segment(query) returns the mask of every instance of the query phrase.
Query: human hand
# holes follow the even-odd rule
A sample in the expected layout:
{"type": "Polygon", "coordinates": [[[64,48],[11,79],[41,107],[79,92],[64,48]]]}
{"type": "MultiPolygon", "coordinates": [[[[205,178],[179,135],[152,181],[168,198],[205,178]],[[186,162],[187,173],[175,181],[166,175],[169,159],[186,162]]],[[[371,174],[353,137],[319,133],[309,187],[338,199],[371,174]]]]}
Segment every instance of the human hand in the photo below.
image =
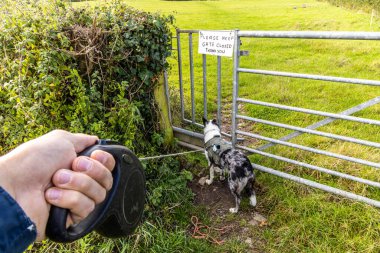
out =
{"type": "Polygon", "coordinates": [[[0,184],[16,201],[35,224],[37,228],[37,240],[42,240],[45,236],[45,230],[51,204],[70,210],[67,225],[77,223],[84,218],[93,210],[94,206],[104,200],[106,192],[112,185],[112,176],[111,172],[115,164],[115,160],[111,154],[101,151],[94,151],[90,157],[77,157],[77,153],[94,144],[98,138],[94,136],[75,134],[60,130],[56,130],[38,138],[25,143],[0,158],[0,184]]]}

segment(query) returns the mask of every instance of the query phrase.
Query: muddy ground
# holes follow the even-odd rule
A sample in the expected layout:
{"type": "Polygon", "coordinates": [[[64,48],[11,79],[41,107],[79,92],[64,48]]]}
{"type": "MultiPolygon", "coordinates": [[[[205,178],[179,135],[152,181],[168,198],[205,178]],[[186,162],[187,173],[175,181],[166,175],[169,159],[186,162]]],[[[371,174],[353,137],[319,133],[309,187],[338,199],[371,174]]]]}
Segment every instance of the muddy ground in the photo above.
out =
{"type": "MultiPolygon", "coordinates": [[[[217,177],[211,185],[203,184],[206,177],[196,177],[189,185],[195,195],[194,204],[205,209],[211,219],[207,221],[203,221],[197,217],[200,224],[192,225],[190,229],[190,233],[194,233],[195,226],[199,227],[203,225],[211,229],[204,228],[199,235],[208,234],[213,238],[199,238],[201,239],[208,240],[216,244],[225,242],[232,239],[236,240],[247,245],[248,252],[265,252],[265,240],[262,235],[268,224],[267,218],[259,204],[255,208],[249,205],[248,196],[244,196],[238,214],[231,214],[228,209],[235,206],[235,201],[228,188],[227,180],[221,181],[217,177]]],[[[255,189],[259,196],[261,190],[259,186],[256,186],[255,189]]]]}

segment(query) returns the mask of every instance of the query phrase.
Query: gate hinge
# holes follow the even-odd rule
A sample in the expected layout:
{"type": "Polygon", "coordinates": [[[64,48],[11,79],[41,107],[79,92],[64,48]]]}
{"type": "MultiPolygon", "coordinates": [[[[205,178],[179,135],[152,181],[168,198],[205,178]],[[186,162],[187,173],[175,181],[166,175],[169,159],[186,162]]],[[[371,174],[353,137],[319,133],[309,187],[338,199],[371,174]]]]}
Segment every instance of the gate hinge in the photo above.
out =
{"type": "Polygon", "coordinates": [[[247,50],[244,50],[240,51],[240,56],[249,56],[249,51],[247,50]]]}

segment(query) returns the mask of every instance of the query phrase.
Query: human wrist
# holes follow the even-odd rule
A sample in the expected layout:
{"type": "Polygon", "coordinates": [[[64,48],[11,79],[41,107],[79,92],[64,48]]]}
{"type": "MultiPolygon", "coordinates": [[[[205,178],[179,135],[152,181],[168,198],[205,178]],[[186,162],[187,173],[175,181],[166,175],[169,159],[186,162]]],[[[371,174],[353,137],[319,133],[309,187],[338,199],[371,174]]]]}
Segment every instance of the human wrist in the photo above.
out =
{"type": "Polygon", "coordinates": [[[27,172],[24,168],[28,161],[25,161],[25,157],[24,160],[16,149],[5,155],[0,158],[0,185],[20,206],[24,210],[28,216],[32,218],[30,214],[28,209],[28,205],[31,201],[30,196],[33,191],[32,190],[23,179],[27,172]]]}
{"type": "Polygon", "coordinates": [[[45,222],[41,220],[40,207],[35,205],[35,201],[42,195],[41,191],[43,187],[37,187],[28,184],[28,180],[24,180],[28,174],[27,168],[30,161],[28,157],[24,157],[20,151],[16,149],[0,158],[0,186],[7,192],[10,197],[12,197],[24,213],[35,225],[38,229],[37,239],[39,240],[44,239],[40,232],[41,228],[46,226],[45,222]]]}
{"type": "Polygon", "coordinates": [[[0,185],[12,198],[16,199],[16,195],[12,182],[14,182],[13,178],[13,174],[11,170],[11,166],[12,167],[11,163],[13,163],[12,158],[7,155],[5,155],[0,157],[0,185]]]}

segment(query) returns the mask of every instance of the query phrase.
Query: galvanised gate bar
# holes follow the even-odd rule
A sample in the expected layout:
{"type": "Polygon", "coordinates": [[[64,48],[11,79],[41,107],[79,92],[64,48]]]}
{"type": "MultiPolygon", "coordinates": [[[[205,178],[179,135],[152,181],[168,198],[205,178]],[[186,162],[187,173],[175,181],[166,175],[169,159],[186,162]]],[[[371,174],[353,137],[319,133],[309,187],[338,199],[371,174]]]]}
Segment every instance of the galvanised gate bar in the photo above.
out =
{"type": "MultiPolygon", "coordinates": [[[[363,165],[376,169],[380,169],[380,163],[331,152],[288,142],[291,139],[305,133],[380,149],[380,143],[316,130],[315,129],[328,124],[338,119],[373,125],[380,127],[380,121],[352,116],[352,114],[380,103],[379,96],[339,113],[333,113],[266,102],[239,97],[239,77],[241,73],[303,79],[354,84],[361,85],[380,86],[380,80],[371,80],[307,74],[258,69],[240,68],[241,57],[248,53],[240,50],[241,38],[296,39],[347,40],[380,40],[380,33],[368,32],[316,32],[306,31],[302,32],[286,31],[243,31],[235,30],[235,36],[233,65],[232,105],[231,124],[231,134],[223,133],[226,137],[231,137],[232,144],[237,148],[245,150],[252,154],[256,154],[317,171],[364,184],[380,189],[380,182],[370,180],[299,161],[266,152],[264,150],[275,145],[281,145],[363,165]],[[239,112],[239,104],[249,104],[326,117],[325,119],[303,128],[267,120],[246,116],[239,112]],[[237,123],[238,120],[253,122],[291,130],[295,131],[281,138],[276,139],[240,130],[237,123]],[[238,135],[270,142],[255,149],[239,144],[238,135]]],[[[184,123],[202,128],[202,124],[196,122],[195,110],[194,74],[193,51],[193,34],[197,34],[199,30],[177,30],[177,44],[181,118],[184,123]],[[181,34],[187,34],[188,38],[190,77],[191,119],[185,118],[185,109],[182,66],[181,34]]],[[[363,202],[380,208],[380,201],[372,199],[293,175],[257,164],[252,165],[258,170],[348,198],[363,202]]],[[[198,148],[194,145],[201,146],[201,141],[195,141],[203,138],[203,133],[190,131],[180,127],[173,126],[174,133],[179,134],[180,144],[193,148],[198,148]],[[190,138],[182,138],[186,135],[190,138]]],[[[221,57],[217,55],[217,120],[221,123],[221,82],[222,78],[221,65],[221,57]]],[[[204,116],[207,117],[207,80],[206,55],[202,55],[203,83],[203,100],[204,116]]]]}

